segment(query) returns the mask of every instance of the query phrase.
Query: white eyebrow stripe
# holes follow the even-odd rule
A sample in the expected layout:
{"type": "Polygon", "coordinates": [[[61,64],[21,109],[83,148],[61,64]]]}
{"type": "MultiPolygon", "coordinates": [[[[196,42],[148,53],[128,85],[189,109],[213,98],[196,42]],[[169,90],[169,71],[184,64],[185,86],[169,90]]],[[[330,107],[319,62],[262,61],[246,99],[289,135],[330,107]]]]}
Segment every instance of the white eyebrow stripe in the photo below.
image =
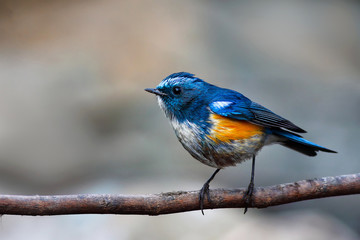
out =
{"type": "Polygon", "coordinates": [[[234,102],[224,101],[217,101],[210,104],[215,108],[220,109],[221,109],[226,107],[232,104],[234,102]]]}

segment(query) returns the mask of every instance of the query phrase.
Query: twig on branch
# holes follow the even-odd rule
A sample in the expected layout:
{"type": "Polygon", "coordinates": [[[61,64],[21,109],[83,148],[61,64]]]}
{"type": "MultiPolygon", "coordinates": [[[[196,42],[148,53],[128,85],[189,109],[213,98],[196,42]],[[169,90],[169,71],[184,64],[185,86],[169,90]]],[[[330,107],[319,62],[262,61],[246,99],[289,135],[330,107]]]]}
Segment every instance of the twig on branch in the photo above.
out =
{"type": "MultiPolygon", "coordinates": [[[[33,196],[5,195],[0,195],[0,214],[17,215],[53,215],[76,214],[127,214],[150,215],[157,215],[199,210],[199,191],[179,191],[165,193],[145,195],[115,195],[97,194],[75,195],[33,196]]],[[[360,173],[357,174],[345,175],[333,177],[326,177],[318,179],[304,180],[296,182],[265,187],[256,187],[253,197],[253,208],[263,208],[305,200],[335,196],[343,195],[360,194],[360,173]]],[[[211,202],[205,200],[204,205],[204,209],[227,208],[241,208],[245,206],[244,200],[244,196],[246,189],[215,189],[210,191],[211,202]]]]}

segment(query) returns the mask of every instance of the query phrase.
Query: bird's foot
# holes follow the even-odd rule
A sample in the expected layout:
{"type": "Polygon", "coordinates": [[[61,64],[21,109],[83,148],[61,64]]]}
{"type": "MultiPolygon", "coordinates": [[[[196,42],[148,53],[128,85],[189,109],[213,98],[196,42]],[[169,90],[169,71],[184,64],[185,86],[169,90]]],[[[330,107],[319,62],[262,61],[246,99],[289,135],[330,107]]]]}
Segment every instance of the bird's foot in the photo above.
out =
{"type": "Polygon", "coordinates": [[[210,195],[209,187],[209,183],[207,182],[206,182],[201,189],[199,195],[200,208],[203,215],[204,215],[204,212],[203,210],[205,195],[210,203],[211,202],[210,195]]]}
{"type": "Polygon", "coordinates": [[[252,197],[254,189],[254,183],[250,182],[249,186],[248,187],[247,191],[244,197],[245,204],[244,213],[245,215],[247,211],[249,206],[252,206],[252,197]]]}
{"type": "Polygon", "coordinates": [[[210,183],[218,172],[220,171],[220,169],[216,169],[216,170],[211,176],[205,183],[200,191],[199,195],[200,207],[202,213],[204,216],[204,212],[203,209],[205,196],[206,194],[209,203],[211,203],[209,188],[209,185],[210,183]]]}

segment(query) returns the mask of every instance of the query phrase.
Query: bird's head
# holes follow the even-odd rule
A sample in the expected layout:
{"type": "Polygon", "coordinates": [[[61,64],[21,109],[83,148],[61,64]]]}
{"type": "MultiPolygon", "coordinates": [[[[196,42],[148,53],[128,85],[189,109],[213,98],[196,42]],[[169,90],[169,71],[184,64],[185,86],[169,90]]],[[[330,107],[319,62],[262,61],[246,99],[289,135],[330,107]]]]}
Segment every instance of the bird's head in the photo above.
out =
{"type": "Polygon", "coordinates": [[[173,119],[174,117],[178,120],[189,117],[190,114],[194,114],[193,110],[194,111],[203,106],[206,99],[206,93],[210,85],[202,80],[196,77],[192,74],[184,72],[181,72],[172,74],[167,77],[155,88],[150,88],[144,89],[147,91],[156,95],[157,95],[159,104],[165,113],[168,118],[173,119]]]}

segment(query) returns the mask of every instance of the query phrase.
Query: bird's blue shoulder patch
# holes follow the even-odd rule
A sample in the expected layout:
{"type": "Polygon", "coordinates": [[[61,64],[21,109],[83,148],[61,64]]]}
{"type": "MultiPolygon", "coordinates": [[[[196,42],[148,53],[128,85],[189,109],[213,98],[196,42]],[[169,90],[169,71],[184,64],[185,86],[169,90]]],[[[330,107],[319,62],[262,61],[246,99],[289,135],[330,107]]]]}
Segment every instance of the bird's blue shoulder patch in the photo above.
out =
{"type": "Polygon", "coordinates": [[[226,109],[230,106],[234,104],[234,102],[230,101],[216,101],[211,103],[210,104],[210,109],[211,109],[215,112],[220,112],[226,109]]]}
{"type": "Polygon", "coordinates": [[[218,101],[211,102],[209,106],[211,111],[222,116],[234,118],[240,120],[248,120],[251,118],[251,114],[247,108],[246,107],[247,102],[239,100],[235,102],[230,100],[218,100],[218,101]]]}

